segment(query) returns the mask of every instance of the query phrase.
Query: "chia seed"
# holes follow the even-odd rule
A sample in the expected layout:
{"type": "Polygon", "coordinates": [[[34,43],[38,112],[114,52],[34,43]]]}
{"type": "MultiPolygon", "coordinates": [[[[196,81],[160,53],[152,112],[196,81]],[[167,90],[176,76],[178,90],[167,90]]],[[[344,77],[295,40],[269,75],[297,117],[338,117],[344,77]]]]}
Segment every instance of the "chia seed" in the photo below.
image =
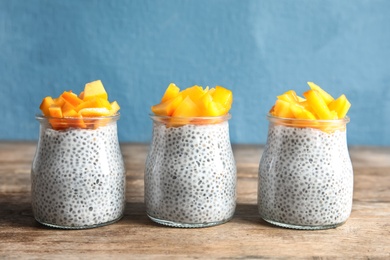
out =
{"type": "Polygon", "coordinates": [[[125,203],[125,170],[117,136],[117,127],[115,123],[93,129],[77,129],[71,128],[64,131],[59,131],[48,128],[41,127],[40,138],[31,173],[32,187],[32,205],[34,216],[38,222],[50,226],[73,229],[94,227],[110,223],[120,219],[123,214],[125,203]]]}
{"type": "Polygon", "coordinates": [[[164,124],[155,121],[153,131],[153,138],[146,164],[145,175],[145,201],[148,215],[154,220],[162,224],[184,227],[198,227],[219,224],[230,220],[234,213],[236,196],[236,169],[229,137],[228,122],[206,125],[186,125],[178,127],[168,127],[164,124]]]}
{"type": "Polygon", "coordinates": [[[271,125],[269,129],[267,144],[261,160],[259,170],[258,201],[259,211],[262,218],[277,225],[306,229],[313,229],[340,224],[346,221],[352,211],[353,173],[347,146],[345,131],[336,131],[332,133],[327,133],[317,129],[288,127],[281,125],[271,125]]]}

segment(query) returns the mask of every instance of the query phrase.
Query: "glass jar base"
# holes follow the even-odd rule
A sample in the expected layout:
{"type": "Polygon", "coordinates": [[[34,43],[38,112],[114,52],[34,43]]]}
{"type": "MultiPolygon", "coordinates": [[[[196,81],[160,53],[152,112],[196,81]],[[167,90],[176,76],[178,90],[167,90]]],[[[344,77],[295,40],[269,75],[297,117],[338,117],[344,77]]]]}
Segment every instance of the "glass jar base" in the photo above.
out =
{"type": "Polygon", "coordinates": [[[230,218],[219,221],[214,222],[196,223],[184,223],[171,221],[160,219],[153,217],[148,214],[146,215],[153,221],[159,224],[172,227],[181,228],[201,228],[214,226],[218,225],[223,224],[231,220],[232,217],[230,218]]]}
{"type": "Polygon", "coordinates": [[[262,219],[271,224],[285,228],[293,229],[306,230],[322,230],[335,228],[344,224],[346,221],[339,223],[328,225],[302,225],[288,224],[270,220],[263,218],[262,219]]]}
{"type": "Polygon", "coordinates": [[[43,221],[41,221],[36,218],[35,219],[36,221],[45,226],[47,226],[53,228],[70,230],[74,230],[89,229],[100,227],[112,224],[120,220],[123,216],[122,214],[119,218],[106,222],[97,224],[81,226],[72,226],[58,225],[50,223],[46,223],[43,221]]]}

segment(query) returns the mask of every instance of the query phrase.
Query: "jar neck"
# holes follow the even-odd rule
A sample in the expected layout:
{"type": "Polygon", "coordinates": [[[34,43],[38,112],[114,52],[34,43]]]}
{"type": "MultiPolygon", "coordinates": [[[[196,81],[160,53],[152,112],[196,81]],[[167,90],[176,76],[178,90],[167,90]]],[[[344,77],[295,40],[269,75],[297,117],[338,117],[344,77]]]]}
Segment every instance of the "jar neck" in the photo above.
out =
{"type": "Polygon", "coordinates": [[[284,118],[276,117],[271,115],[267,115],[267,119],[268,119],[271,125],[279,125],[287,127],[306,128],[311,128],[320,130],[326,132],[331,133],[337,131],[345,131],[347,123],[350,121],[349,116],[342,119],[328,120],[320,120],[298,119],[284,118]]]}
{"type": "Polygon", "coordinates": [[[230,113],[226,115],[222,116],[210,117],[180,117],[162,116],[150,115],[150,116],[154,123],[167,125],[165,126],[169,127],[177,127],[187,125],[206,125],[219,124],[225,122],[227,122],[231,117],[230,113]]]}
{"type": "Polygon", "coordinates": [[[58,118],[48,117],[40,115],[36,115],[36,119],[40,122],[41,127],[46,128],[51,128],[55,130],[66,130],[71,128],[74,129],[95,129],[103,126],[115,124],[119,119],[121,115],[117,114],[113,116],[101,117],[92,117],[76,118],[72,117],[62,118],[58,118]]]}

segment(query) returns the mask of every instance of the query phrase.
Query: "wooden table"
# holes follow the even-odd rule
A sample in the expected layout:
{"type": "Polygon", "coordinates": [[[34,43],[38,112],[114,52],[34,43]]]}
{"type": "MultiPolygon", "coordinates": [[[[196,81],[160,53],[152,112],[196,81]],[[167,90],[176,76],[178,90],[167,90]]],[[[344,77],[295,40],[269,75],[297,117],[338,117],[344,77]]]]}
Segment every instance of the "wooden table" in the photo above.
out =
{"type": "Polygon", "coordinates": [[[142,144],[121,144],[127,170],[127,202],[124,218],[113,225],[93,229],[68,231],[48,228],[39,224],[34,220],[30,204],[30,169],[35,149],[35,143],[0,142],[0,258],[62,259],[109,258],[155,259],[168,258],[184,259],[205,258],[243,259],[299,257],[308,258],[390,258],[390,147],[383,148],[367,147],[351,147],[350,152],[354,168],[355,182],[353,211],[347,223],[335,229],[316,231],[300,231],[281,228],[270,225],[260,219],[257,210],[257,169],[262,150],[261,146],[233,146],[238,169],[238,203],[234,219],[223,225],[200,229],[182,229],[165,227],[155,224],[147,218],[143,201],[143,169],[148,147],[142,144]]]}

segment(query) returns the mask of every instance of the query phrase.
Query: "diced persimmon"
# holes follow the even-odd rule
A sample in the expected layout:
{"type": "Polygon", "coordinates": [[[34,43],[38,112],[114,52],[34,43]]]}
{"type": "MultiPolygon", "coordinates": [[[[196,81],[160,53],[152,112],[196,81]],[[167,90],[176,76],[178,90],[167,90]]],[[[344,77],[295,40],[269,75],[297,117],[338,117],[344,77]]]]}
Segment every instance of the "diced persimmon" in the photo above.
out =
{"type": "Polygon", "coordinates": [[[64,118],[67,118],[67,121],[66,121],[69,127],[80,128],[86,128],[86,124],[85,124],[81,115],[73,109],[74,110],[69,110],[63,113],[64,118]]]}
{"type": "Polygon", "coordinates": [[[68,127],[66,123],[62,118],[63,116],[61,108],[55,105],[52,105],[49,109],[50,117],[49,121],[53,128],[53,129],[58,130],[64,129],[68,127]]]}
{"type": "Polygon", "coordinates": [[[197,105],[200,112],[200,116],[204,116],[208,117],[213,116],[221,116],[227,113],[228,109],[218,102],[214,101],[212,96],[208,93],[206,93],[201,99],[199,103],[197,105]]]}
{"type": "Polygon", "coordinates": [[[221,116],[226,114],[228,110],[221,104],[219,102],[215,102],[213,101],[208,104],[208,112],[207,116],[221,116]]]}
{"type": "Polygon", "coordinates": [[[118,101],[113,101],[111,104],[110,116],[111,115],[115,115],[120,109],[120,107],[118,103],[116,102],[118,101]]]}
{"type": "Polygon", "coordinates": [[[215,93],[215,88],[211,88],[206,92],[209,93],[211,95],[213,95],[214,91],[215,93]]]}
{"type": "Polygon", "coordinates": [[[278,99],[291,103],[294,103],[299,102],[298,98],[295,91],[291,90],[290,90],[286,92],[281,95],[277,96],[278,99]]]}
{"type": "Polygon", "coordinates": [[[298,102],[299,105],[303,107],[307,110],[311,111],[312,113],[310,105],[306,99],[304,101],[298,102]]]}
{"type": "Polygon", "coordinates": [[[71,92],[66,92],[66,91],[62,93],[61,98],[62,98],[66,101],[70,103],[72,106],[76,107],[82,103],[83,101],[75,94],[71,92]]]}
{"type": "MultiPolygon", "coordinates": [[[[104,107],[108,109],[109,110],[113,109],[112,108],[111,103],[107,100],[101,98],[97,98],[99,106],[97,107],[104,107]]],[[[119,108],[119,105],[118,106],[119,108]]]]}
{"type": "Polygon", "coordinates": [[[50,96],[46,96],[48,97],[45,97],[42,101],[40,105],[40,109],[42,112],[44,116],[50,116],[49,108],[54,104],[54,101],[52,97],[50,96]]]}
{"type": "Polygon", "coordinates": [[[205,93],[205,92],[202,87],[195,85],[195,86],[188,88],[180,92],[179,95],[181,95],[183,98],[183,100],[187,97],[189,96],[193,102],[197,102],[205,93]]]}
{"type": "Polygon", "coordinates": [[[273,105],[269,111],[269,115],[270,114],[274,116],[276,116],[275,111],[275,105],[273,105]]]}
{"type": "Polygon", "coordinates": [[[81,103],[77,106],[75,110],[78,111],[79,111],[84,108],[105,108],[109,110],[113,109],[112,108],[111,105],[108,100],[99,97],[95,97],[93,98],[88,100],[81,103]]]}
{"type": "Polygon", "coordinates": [[[203,116],[209,116],[208,109],[209,103],[213,102],[213,100],[212,95],[207,92],[207,93],[202,96],[202,98],[196,102],[195,103],[197,106],[200,112],[200,115],[203,116]]]}
{"type": "Polygon", "coordinates": [[[96,97],[102,98],[106,100],[108,99],[108,95],[101,81],[102,80],[97,80],[86,84],[84,89],[84,93],[83,100],[85,101],[93,98],[96,97]]]}
{"type": "Polygon", "coordinates": [[[297,95],[298,101],[298,102],[302,102],[306,101],[306,99],[302,97],[298,96],[297,95]]]}
{"type": "Polygon", "coordinates": [[[69,109],[71,110],[63,111],[63,117],[66,118],[74,117],[79,118],[79,117],[81,118],[82,117],[78,112],[73,109],[69,109]]]}
{"type": "Polygon", "coordinates": [[[296,103],[290,103],[290,108],[292,112],[293,113],[295,118],[300,119],[306,119],[315,120],[316,118],[312,113],[296,103]]]}
{"type": "Polygon", "coordinates": [[[68,128],[69,127],[66,121],[66,119],[62,118],[51,118],[49,119],[50,125],[51,125],[53,129],[58,130],[63,130],[68,128]]]}
{"type": "Polygon", "coordinates": [[[52,99],[54,100],[54,104],[59,107],[62,107],[65,101],[60,95],[58,98],[52,99]]]}
{"type": "Polygon", "coordinates": [[[53,105],[49,107],[49,111],[50,117],[57,118],[62,118],[63,116],[62,112],[61,107],[55,106],[57,105],[53,105]]]}
{"type": "Polygon", "coordinates": [[[294,118],[294,115],[290,108],[290,103],[279,99],[277,99],[275,103],[274,112],[276,116],[286,118],[294,118]]]}
{"type": "Polygon", "coordinates": [[[104,108],[84,108],[79,111],[79,114],[84,117],[97,117],[108,116],[110,115],[110,111],[106,108],[102,107],[104,108]]]}
{"type": "Polygon", "coordinates": [[[319,86],[312,82],[307,82],[309,86],[312,90],[314,90],[318,91],[322,98],[325,102],[327,105],[335,99],[330,95],[330,94],[325,91],[319,86]]]}
{"type": "Polygon", "coordinates": [[[343,94],[335,100],[328,104],[329,109],[337,112],[338,118],[342,119],[343,118],[345,117],[347,113],[351,106],[350,102],[348,100],[344,94],[343,94]]]}
{"type": "Polygon", "coordinates": [[[302,121],[299,120],[295,121],[294,120],[294,125],[298,127],[312,127],[317,128],[319,125],[315,119],[317,118],[312,114],[312,113],[301,106],[297,103],[292,103],[291,105],[290,103],[290,108],[293,113],[295,118],[297,119],[301,119],[302,121]]]}
{"type": "Polygon", "coordinates": [[[188,95],[178,106],[173,113],[172,116],[177,117],[196,117],[200,115],[200,112],[197,106],[188,95]]]}
{"type": "Polygon", "coordinates": [[[164,102],[165,103],[160,103],[151,107],[152,112],[157,115],[162,116],[171,116],[175,110],[183,100],[183,96],[179,95],[176,97],[171,99],[164,102]]]}
{"type": "Polygon", "coordinates": [[[336,111],[330,111],[331,115],[331,119],[336,120],[334,119],[338,119],[338,115],[336,111]]]}
{"type": "Polygon", "coordinates": [[[78,97],[83,100],[84,98],[84,91],[80,92],[80,93],[78,97]]]}
{"type": "Polygon", "coordinates": [[[75,107],[73,105],[66,101],[64,101],[64,103],[61,107],[62,113],[64,114],[68,112],[68,111],[75,110],[75,107]]]}
{"type": "Polygon", "coordinates": [[[179,94],[180,90],[181,89],[174,84],[175,83],[170,83],[165,92],[161,100],[161,104],[162,103],[170,99],[174,98],[179,94]]]}
{"type": "Polygon", "coordinates": [[[215,91],[212,93],[213,101],[216,102],[220,103],[225,109],[227,111],[229,111],[231,107],[233,100],[233,96],[232,91],[220,86],[216,86],[215,91]]]}
{"type": "Polygon", "coordinates": [[[334,119],[334,117],[330,111],[326,103],[323,99],[319,92],[316,90],[311,89],[307,91],[303,94],[307,101],[310,106],[319,119],[325,120],[329,120],[334,119]]]}

